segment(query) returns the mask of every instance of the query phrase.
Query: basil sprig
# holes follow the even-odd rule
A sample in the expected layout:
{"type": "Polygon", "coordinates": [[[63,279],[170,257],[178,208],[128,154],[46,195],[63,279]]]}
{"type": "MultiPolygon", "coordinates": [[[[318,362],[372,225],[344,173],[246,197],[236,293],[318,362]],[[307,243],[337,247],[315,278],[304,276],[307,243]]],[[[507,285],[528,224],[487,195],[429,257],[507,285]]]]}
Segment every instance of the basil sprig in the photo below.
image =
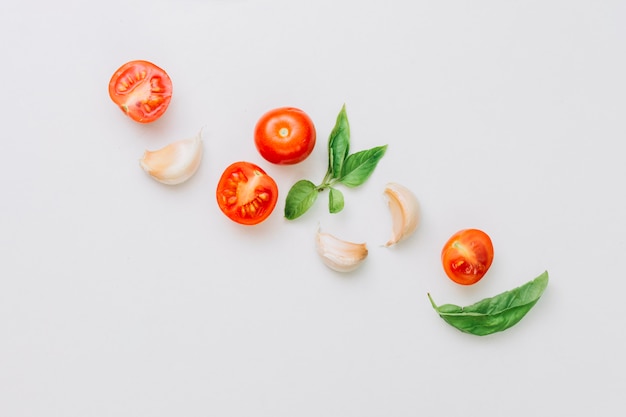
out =
{"type": "Polygon", "coordinates": [[[502,293],[493,297],[484,299],[467,307],[461,307],[450,304],[437,306],[430,295],[428,294],[431,304],[443,320],[463,332],[482,336],[506,330],[519,322],[540,298],[548,284],[548,272],[546,271],[534,279],[517,288],[502,293]]]}
{"type": "Polygon", "coordinates": [[[329,137],[328,144],[328,168],[321,184],[317,185],[310,181],[305,179],[299,181],[294,184],[287,194],[284,212],[285,217],[290,220],[296,219],[305,213],[315,202],[319,193],[327,189],[329,190],[329,213],[338,213],[344,209],[344,198],[343,193],[335,187],[340,184],[350,188],[356,187],[364,183],[371,175],[386,151],[387,145],[376,147],[350,154],[350,128],[344,104],[337,118],[336,123],[329,137]]]}

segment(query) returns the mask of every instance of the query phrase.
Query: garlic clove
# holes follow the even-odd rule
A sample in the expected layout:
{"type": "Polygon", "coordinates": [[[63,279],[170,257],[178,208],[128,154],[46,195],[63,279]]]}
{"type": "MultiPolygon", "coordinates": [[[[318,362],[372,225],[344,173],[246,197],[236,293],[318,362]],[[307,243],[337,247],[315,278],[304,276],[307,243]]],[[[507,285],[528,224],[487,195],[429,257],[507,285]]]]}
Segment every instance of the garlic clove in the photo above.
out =
{"type": "Polygon", "coordinates": [[[179,184],[189,179],[197,170],[200,164],[202,157],[202,143],[200,133],[196,137],[185,139],[175,141],[160,149],[155,151],[145,151],[140,163],[141,167],[151,176],[156,180],[162,183],[170,185],[179,184]]]}
{"type": "Polygon", "coordinates": [[[355,243],[342,240],[328,233],[323,233],[318,230],[316,237],[316,248],[319,255],[325,264],[330,268],[339,272],[349,272],[354,270],[359,267],[361,263],[365,260],[368,254],[368,250],[365,243],[355,243]]]}
{"type": "Polygon", "coordinates": [[[388,205],[392,216],[392,234],[388,242],[383,246],[389,247],[394,245],[410,236],[418,227],[420,219],[420,213],[419,204],[414,194],[406,187],[396,183],[388,183],[385,188],[384,193],[388,201],[388,205]]]}

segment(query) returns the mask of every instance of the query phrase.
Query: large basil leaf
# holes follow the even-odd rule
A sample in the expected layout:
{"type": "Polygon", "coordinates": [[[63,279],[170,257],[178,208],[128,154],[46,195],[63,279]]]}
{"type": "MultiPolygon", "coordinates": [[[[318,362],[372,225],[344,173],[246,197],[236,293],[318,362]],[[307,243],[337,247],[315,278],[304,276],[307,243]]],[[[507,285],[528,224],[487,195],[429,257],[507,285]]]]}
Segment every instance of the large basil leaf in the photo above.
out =
{"type": "Polygon", "coordinates": [[[546,271],[534,279],[517,288],[502,293],[493,297],[484,299],[467,307],[461,307],[451,304],[437,306],[430,295],[428,294],[431,304],[443,320],[463,332],[481,336],[487,335],[505,330],[518,323],[538,301],[548,284],[548,272],[546,271]]]}
{"type": "Polygon", "coordinates": [[[287,195],[285,204],[284,215],[287,219],[292,220],[299,217],[307,211],[313,204],[317,198],[319,192],[315,185],[310,180],[300,180],[292,186],[287,195]]]}
{"type": "Polygon", "coordinates": [[[343,167],[343,171],[339,180],[340,182],[348,187],[355,187],[361,185],[370,177],[380,160],[384,155],[388,145],[383,145],[367,150],[357,152],[347,157],[343,167]]]}
{"type": "Polygon", "coordinates": [[[350,143],[350,129],[345,106],[344,105],[337,117],[335,125],[329,137],[328,146],[329,162],[327,175],[329,179],[338,178],[341,174],[344,163],[349,153],[350,143]]]}

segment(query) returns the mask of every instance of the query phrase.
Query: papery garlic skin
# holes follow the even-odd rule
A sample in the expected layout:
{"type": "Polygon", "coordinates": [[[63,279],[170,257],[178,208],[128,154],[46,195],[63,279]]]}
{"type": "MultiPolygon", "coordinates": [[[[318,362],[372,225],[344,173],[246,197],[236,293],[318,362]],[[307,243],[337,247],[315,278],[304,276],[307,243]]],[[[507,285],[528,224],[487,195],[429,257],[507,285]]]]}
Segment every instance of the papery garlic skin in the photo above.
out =
{"type": "Polygon", "coordinates": [[[330,268],[339,272],[349,272],[354,270],[359,267],[366,258],[368,254],[368,250],[365,243],[355,243],[342,240],[328,233],[323,233],[318,230],[316,237],[316,249],[323,262],[330,268]]]}
{"type": "Polygon", "coordinates": [[[203,149],[200,134],[193,138],[184,139],[175,141],[160,149],[155,151],[145,151],[140,163],[141,167],[151,176],[156,180],[164,184],[173,185],[183,183],[193,176],[199,167],[202,159],[203,149]]]}
{"type": "Polygon", "coordinates": [[[385,188],[384,194],[388,201],[388,206],[392,216],[392,234],[388,242],[383,246],[389,247],[394,245],[410,236],[418,227],[420,220],[420,209],[418,201],[413,192],[404,186],[396,183],[388,183],[385,188]]]}

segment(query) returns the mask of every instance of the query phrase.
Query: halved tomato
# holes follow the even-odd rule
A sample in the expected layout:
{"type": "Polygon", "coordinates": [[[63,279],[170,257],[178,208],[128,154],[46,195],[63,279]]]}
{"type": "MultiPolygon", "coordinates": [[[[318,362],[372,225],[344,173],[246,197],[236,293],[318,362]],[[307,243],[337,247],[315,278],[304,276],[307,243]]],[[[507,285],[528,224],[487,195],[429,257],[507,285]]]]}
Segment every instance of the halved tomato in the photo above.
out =
{"type": "Polygon", "coordinates": [[[216,193],[218,206],[224,214],[234,222],[245,225],[255,225],[265,220],[272,212],[276,205],[278,197],[278,188],[276,182],[260,167],[250,162],[240,161],[232,164],[225,169],[218,183],[216,193]]]}
{"type": "Polygon", "coordinates": [[[444,269],[448,277],[455,282],[462,285],[472,285],[481,280],[491,266],[494,256],[494,250],[492,242],[489,236],[484,232],[478,229],[465,229],[457,232],[446,242],[442,250],[442,261],[444,269]]]}
{"type": "Polygon", "coordinates": [[[172,94],[172,83],[170,78],[164,70],[150,62],[142,60],[135,60],[127,63],[120,67],[113,75],[109,83],[109,94],[114,103],[118,105],[125,114],[135,121],[142,123],[148,123],[157,120],[166,110],[170,102],[172,94]]]}

